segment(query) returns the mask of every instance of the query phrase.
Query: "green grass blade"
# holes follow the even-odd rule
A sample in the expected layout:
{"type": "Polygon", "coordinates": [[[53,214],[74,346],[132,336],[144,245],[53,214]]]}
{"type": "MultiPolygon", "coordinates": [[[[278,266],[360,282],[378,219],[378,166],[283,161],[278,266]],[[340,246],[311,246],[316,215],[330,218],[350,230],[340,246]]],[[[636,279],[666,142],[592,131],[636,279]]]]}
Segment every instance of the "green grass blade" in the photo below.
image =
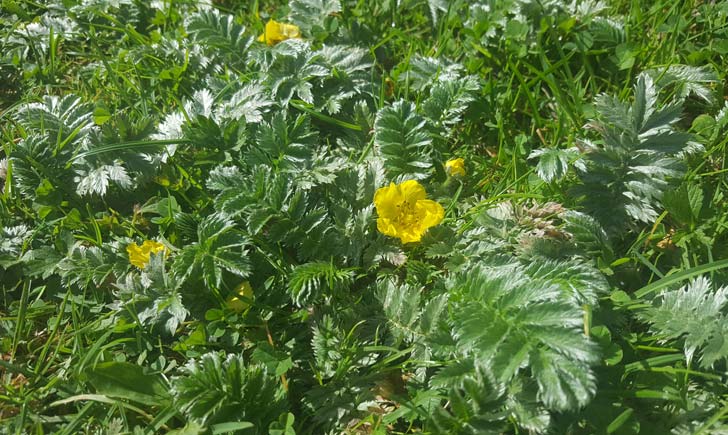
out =
{"type": "Polygon", "coordinates": [[[718,270],[728,267],[728,259],[723,259],[725,260],[716,261],[695,267],[672,274],[665,277],[646,286],[634,293],[637,298],[642,298],[649,294],[690,278],[718,270]]]}
{"type": "Polygon", "coordinates": [[[192,142],[186,139],[172,139],[170,140],[155,140],[135,141],[104,145],[95,148],[75,155],[69,161],[69,165],[83,158],[112,152],[125,151],[130,150],[135,151],[152,150],[163,146],[175,144],[189,144],[192,142]]]}

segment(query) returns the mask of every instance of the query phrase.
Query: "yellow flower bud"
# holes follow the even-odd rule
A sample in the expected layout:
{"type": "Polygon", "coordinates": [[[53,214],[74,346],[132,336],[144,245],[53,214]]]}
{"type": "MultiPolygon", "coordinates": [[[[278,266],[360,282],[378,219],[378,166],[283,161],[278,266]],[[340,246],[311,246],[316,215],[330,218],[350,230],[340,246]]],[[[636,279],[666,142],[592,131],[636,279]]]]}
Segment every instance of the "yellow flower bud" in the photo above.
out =
{"type": "Polygon", "coordinates": [[[456,159],[451,159],[446,162],[445,165],[446,172],[451,176],[466,176],[465,166],[465,162],[463,158],[454,158],[456,159]]]}
{"type": "Polygon", "coordinates": [[[254,299],[254,295],[252,287],[249,281],[244,281],[235,288],[234,294],[229,297],[226,302],[227,307],[232,310],[239,313],[250,307],[250,301],[254,299]]]}

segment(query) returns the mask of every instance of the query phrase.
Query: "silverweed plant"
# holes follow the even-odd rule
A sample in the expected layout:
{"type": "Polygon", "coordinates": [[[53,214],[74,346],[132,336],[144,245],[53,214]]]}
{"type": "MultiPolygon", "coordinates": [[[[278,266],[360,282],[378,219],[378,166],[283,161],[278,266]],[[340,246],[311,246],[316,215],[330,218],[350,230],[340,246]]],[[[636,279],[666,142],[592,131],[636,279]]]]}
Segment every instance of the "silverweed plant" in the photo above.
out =
{"type": "Polygon", "coordinates": [[[0,432],[11,434],[248,434],[252,435],[391,434],[471,435],[498,434],[722,434],[728,432],[728,208],[726,174],[728,11],[726,2],[614,0],[259,0],[253,1],[3,0],[0,17],[0,432]]]}

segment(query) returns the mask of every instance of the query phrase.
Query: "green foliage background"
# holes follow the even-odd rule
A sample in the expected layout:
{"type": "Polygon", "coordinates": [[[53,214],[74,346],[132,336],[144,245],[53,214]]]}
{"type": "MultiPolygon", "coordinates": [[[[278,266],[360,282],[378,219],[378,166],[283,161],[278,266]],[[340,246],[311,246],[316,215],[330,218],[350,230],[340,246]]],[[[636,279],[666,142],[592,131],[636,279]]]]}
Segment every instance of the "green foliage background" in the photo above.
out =
{"type": "Polygon", "coordinates": [[[3,0],[0,19],[0,424],[2,433],[205,434],[719,434],[728,432],[728,185],[726,176],[728,3],[719,1],[465,0],[325,0],[261,1],[117,0],[49,1],[3,0]],[[445,220],[413,245],[378,233],[373,198],[377,188],[410,179],[417,179],[446,210],[445,220]],[[269,46],[257,40],[269,18],[299,26],[304,37],[269,46]],[[156,239],[168,248],[142,270],[129,264],[127,245],[156,239]],[[466,159],[466,176],[448,175],[443,163],[456,156],[466,159]],[[248,281],[254,295],[238,293],[248,281]]]}

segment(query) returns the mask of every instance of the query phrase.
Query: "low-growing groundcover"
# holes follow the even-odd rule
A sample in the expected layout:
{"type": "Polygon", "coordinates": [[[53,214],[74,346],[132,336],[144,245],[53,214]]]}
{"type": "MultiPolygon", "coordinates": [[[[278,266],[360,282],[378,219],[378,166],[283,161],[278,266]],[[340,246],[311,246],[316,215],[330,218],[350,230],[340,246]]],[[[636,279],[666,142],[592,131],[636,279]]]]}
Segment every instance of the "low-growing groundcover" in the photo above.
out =
{"type": "Polygon", "coordinates": [[[321,0],[263,1],[3,0],[0,18],[0,377],[0,425],[3,433],[176,434],[720,434],[728,432],[728,186],[725,168],[728,114],[724,88],[728,48],[728,3],[707,1],[477,0],[321,0]]]}

